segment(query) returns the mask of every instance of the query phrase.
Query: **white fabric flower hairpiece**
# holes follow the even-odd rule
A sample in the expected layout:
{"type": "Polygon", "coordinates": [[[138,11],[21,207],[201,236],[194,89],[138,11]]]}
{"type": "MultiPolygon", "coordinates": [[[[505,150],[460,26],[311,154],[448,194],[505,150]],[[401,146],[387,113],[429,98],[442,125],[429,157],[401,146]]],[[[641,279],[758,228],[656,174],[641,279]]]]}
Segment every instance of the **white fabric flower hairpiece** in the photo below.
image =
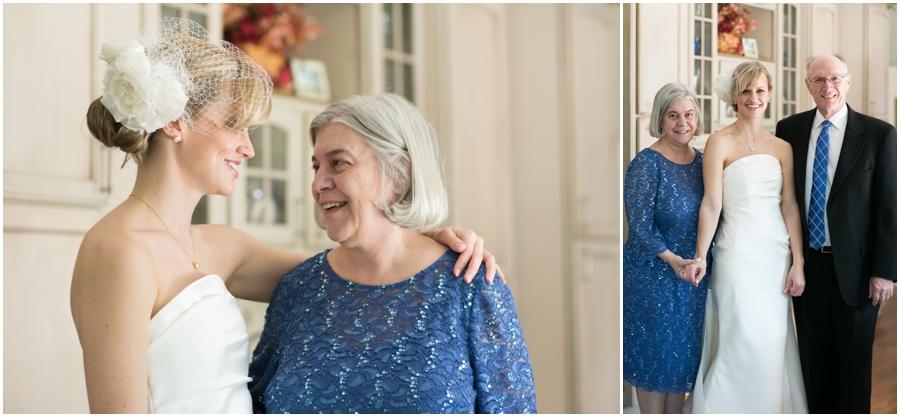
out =
{"type": "Polygon", "coordinates": [[[158,24],[147,27],[134,40],[105,42],[102,46],[100,58],[108,64],[103,77],[103,89],[101,102],[117,121],[130,130],[143,133],[152,133],[172,121],[181,120],[195,131],[211,135],[221,131],[234,132],[251,129],[267,120],[271,109],[272,81],[263,68],[235,46],[227,42],[212,39],[204,26],[189,19],[162,17],[158,24]]]}
{"type": "Polygon", "coordinates": [[[135,40],[125,42],[113,41],[106,42],[102,45],[100,58],[108,64],[103,81],[104,86],[101,102],[119,123],[136,132],[151,133],[164,126],[169,122],[178,119],[183,113],[188,100],[184,87],[176,78],[172,68],[162,62],[151,63],[143,45],[135,40]]]}
{"type": "Polygon", "coordinates": [[[725,74],[720,74],[715,77],[711,88],[714,94],[718,96],[720,100],[724,102],[727,106],[731,106],[733,103],[732,97],[733,83],[733,69],[731,73],[725,74]]]}

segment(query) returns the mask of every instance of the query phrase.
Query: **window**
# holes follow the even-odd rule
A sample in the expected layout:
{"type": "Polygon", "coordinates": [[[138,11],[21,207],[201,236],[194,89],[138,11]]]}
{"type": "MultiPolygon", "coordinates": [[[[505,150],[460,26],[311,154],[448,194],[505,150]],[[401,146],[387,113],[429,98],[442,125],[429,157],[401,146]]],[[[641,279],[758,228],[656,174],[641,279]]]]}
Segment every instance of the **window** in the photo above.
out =
{"type": "Polygon", "coordinates": [[[706,135],[711,133],[713,128],[712,124],[713,94],[711,90],[713,61],[713,41],[717,35],[717,28],[716,23],[717,13],[713,9],[713,4],[707,3],[695,3],[694,7],[693,20],[694,37],[693,54],[693,83],[692,87],[696,93],[703,117],[703,132],[699,132],[700,135],[706,135]]]}
{"type": "Polygon", "coordinates": [[[209,24],[208,20],[209,10],[207,4],[164,4],[161,5],[160,14],[161,17],[178,17],[187,18],[200,24],[209,29],[209,24]]]}
{"type": "Polygon", "coordinates": [[[254,130],[250,136],[256,156],[245,161],[247,165],[246,173],[247,177],[246,197],[247,203],[247,223],[259,225],[286,225],[286,196],[287,184],[289,179],[286,160],[288,136],[287,132],[275,124],[269,123],[254,130]]]}
{"type": "Polygon", "coordinates": [[[384,85],[386,91],[392,91],[405,97],[415,103],[415,73],[416,67],[413,40],[413,5],[405,3],[403,4],[384,4],[381,17],[381,26],[383,38],[384,73],[384,85]]]}
{"type": "Polygon", "coordinates": [[[782,28],[781,32],[782,38],[782,77],[781,84],[782,118],[795,114],[797,111],[797,91],[798,69],[797,54],[798,32],[797,24],[798,20],[797,13],[797,6],[789,4],[784,4],[782,8],[782,28]]]}

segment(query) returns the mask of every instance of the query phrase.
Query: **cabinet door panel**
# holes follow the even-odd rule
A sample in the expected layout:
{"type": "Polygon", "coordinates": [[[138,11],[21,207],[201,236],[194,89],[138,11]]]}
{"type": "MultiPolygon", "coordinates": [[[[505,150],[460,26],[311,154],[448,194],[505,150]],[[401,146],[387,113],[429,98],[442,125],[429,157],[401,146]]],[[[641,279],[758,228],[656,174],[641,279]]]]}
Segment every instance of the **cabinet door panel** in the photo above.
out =
{"type": "Polygon", "coordinates": [[[679,4],[658,4],[646,5],[640,4],[638,8],[638,34],[637,39],[638,95],[637,112],[650,115],[655,94],[665,84],[679,80],[678,67],[680,60],[680,55],[688,54],[691,49],[682,47],[683,42],[679,40],[679,27],[675,17],[679,16],[679,4]]]}
{"type": "Polygon", "coordinates": [[[5,82],[3,118],[4,156],[4,199],[100,206],[104,202],[97,168],[101,167],[99,146],[90,135],[84,122],[88,104],[100,95],[95,90],[95,73],[100,67],[96,49],[92,41],[95,26],[99,26],[92,9],[106,6],[64,4],[12,4],[4,6],[4,76],[5,82]]]}
{"type": "Polygon", "coordinates": [[[869,32],[867,37],[868,59],[867,83],[868,103],[867,115],[890,122],[892,121],[888,114],[889,104],[889,76],[890,42],[889,38],[890,30],[889,11],[882,5],[867,5],[868,11],[866,30],[869,32]]]}

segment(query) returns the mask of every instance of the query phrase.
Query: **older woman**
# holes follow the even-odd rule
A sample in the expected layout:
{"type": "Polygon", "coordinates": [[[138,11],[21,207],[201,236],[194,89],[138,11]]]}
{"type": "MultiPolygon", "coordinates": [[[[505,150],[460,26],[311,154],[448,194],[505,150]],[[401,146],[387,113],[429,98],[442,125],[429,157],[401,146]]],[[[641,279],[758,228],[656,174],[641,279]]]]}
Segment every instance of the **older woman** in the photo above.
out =
{"type": "Polygon", "coordinates": [[[510,291],[502,284],[487,285],[477,277],[470,286],[452,277],[452,265],[458,255],[418,232],[439,224],[447,215],[447,202],[436,135],[432,127],[411,103],[393,94],[373,96],[354,96],[333,104],[313,120],[310,130],[314,151],[312,162],[315,178],[312,185],[319,223],[340,246],[310,258],[284,277],[275,292],[267,314],[267,322],[250,369],[254,411],[274,413],[339,413],[536,412],[532,369],[510,291]]]}
{"type": "Polygon", "coordinates": [[[650,134],[660,139],[639,153],[629,165],[626,175],[624,199],[630,235],[623,248],[624,369],[625,379],[636,387],[640,410],[645,413],[682,413],[685,394],[692,389],[699,365],[702,323],[707,281],[693,282],[685,269],[694,257],[699,205],[703,196],[702,155],[688,143],[701,129],[701,115],[695,94],[685,84],[671,83],[661,88],[656,95],[651,116],[650,134]]]}

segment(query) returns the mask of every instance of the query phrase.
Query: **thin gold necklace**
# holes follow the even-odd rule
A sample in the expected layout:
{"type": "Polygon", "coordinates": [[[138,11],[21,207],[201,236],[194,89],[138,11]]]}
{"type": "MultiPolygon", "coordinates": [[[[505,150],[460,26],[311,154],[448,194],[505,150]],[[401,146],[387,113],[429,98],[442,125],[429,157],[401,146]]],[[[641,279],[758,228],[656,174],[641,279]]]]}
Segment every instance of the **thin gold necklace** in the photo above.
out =
{"type": "Polygon", "coordinates": [[[196,257],[196,247],[194,239],[191,228],[189,226],[189,233],[191,237],[194,255],[193,259],[174,234],[167,226],[163,220],[155,210],[143,199],[137,195],[131,194],[130,196],[137,198],[141,201],[153,212],[163,225],[168,232],[182,249],[191,261],[194,269],[199,269],[199,265],[198,261],[196,257]]]}
{"type": "MultiPolygon", "coordinates": [[[[748,142],[740,130],[739,131],[739,135],[740,135],[742,139],[751,151],[752,152],[754,151],[754,147],[751,147],[750,143],[748,142]]],[[[760,132],[757,136],[756,144],[758,144],[758,141],[762,134],[762,132],[760,132]]]]}

